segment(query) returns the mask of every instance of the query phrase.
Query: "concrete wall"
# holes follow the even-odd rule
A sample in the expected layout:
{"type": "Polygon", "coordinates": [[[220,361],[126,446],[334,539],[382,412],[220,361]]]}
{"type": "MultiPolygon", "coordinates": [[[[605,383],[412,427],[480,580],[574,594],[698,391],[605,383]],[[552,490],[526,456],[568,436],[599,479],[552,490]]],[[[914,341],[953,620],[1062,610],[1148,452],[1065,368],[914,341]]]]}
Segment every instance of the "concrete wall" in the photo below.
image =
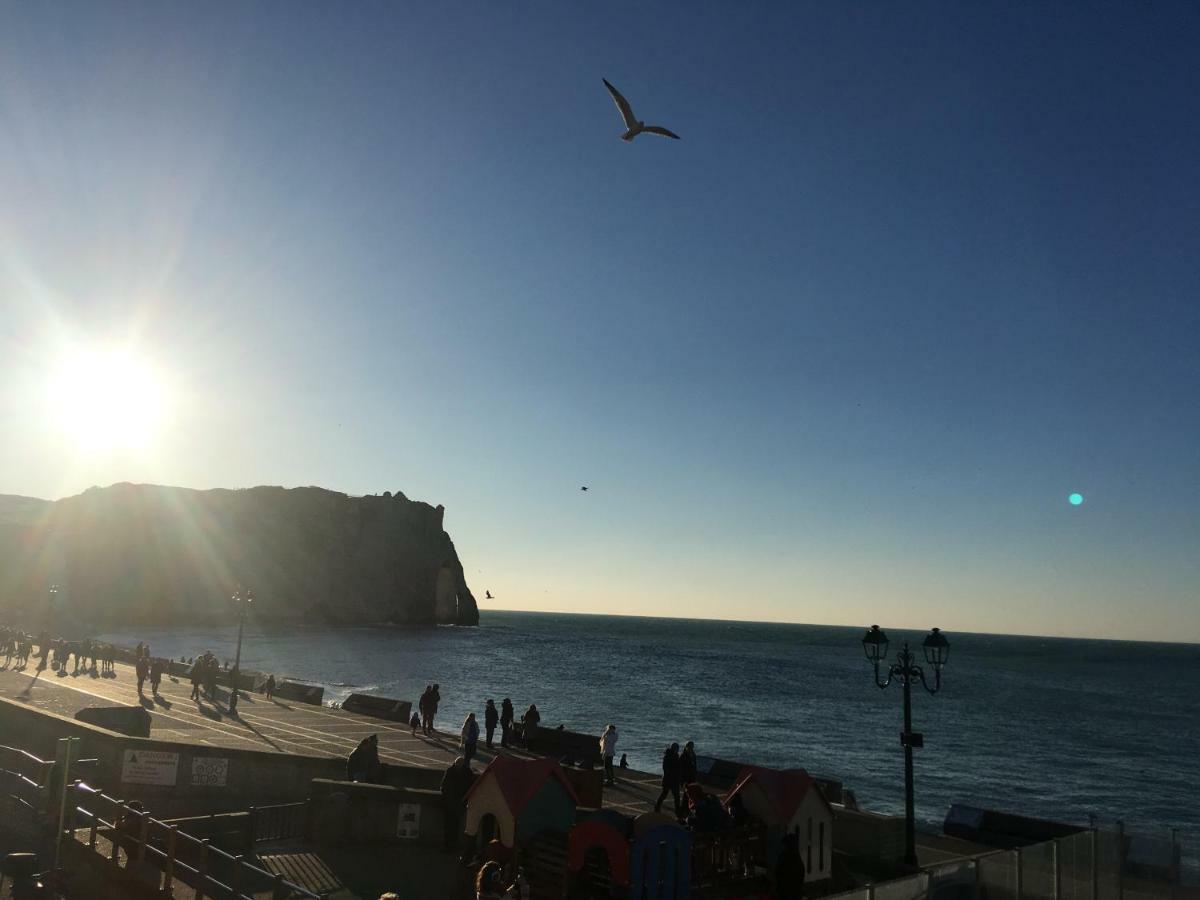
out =
{"type": "Polygon", "coordinates": [[[840,854],[844,854],[851,864],[867,866],[891,866],[903,861],[905,849],[905,823],[903,817],[891,816],[834,806],[834,850],[840,854]]]}
{"type": "MultiPolygon", "coordinates": [[[[56,741],[64,736],[81,738],[80,756],[97,759],[95,771],[87,780],[111,796],[125,800],[141,800],[156,818],[247,809],[252,806],[303,800],[313,778],[339,778],[345,775],[345,759],[338,757],[319,757],[214,747],[125,736],[0,697],[0,733],[19,739],[22,747],[44,758],[54,759],[56,741]],[[170,765],[146,765],[157,753],[178,755],[172,778],[170,765]],[[141,770],[143,780],[148,774],[170,784],[140,784],[131,769],[141,770]],[[130,766],[126,751],[139,755],[139,766],[130,766]]],[[[440,773],[429,773],[440,780],[440,773]]]]}
{"type": "Polygon", "coordinates": [[[444,812],[440,793],[434,790],[376,785],[316,778],[311,784],[308,830],[307,839],[323,844],[402,843],[441,848],[444,836],[444,812]],[[411,840],[401,840],[397,835],[401,805],[410,808],[417,807],[419,836],[411,840]]]}

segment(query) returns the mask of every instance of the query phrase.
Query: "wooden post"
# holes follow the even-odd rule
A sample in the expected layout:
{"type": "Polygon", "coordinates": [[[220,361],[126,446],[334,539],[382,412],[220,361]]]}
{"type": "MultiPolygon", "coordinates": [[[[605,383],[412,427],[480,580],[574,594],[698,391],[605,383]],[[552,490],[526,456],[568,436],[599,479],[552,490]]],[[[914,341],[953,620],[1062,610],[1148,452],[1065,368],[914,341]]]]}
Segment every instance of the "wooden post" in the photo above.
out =
{"type": "Polygon", "coordinates": [[[1022,900],[1023,896],[1023,864],[1021,847],[1014,851],[1016,856],[1015,877],[1015,896],[1016,900],[1022,900]]]}
{"type": "Polygon", "coordinates": [[[200,854],[197,866],[197,883],[194,896],[194,900],[203,900],[205,893],[204,889],[207,879],[208,852],[211,839],[206,838],[200,842],[200,854]]]}
{"type": "Polygon", "coordinates": [[[282,873],[277,873],[274,879],[274,883],[272,893],[272,900],[286,900],[285,895],[284,881],[282,873]]]}
{"type": "Polygon", "coordinates": [[[240,900],[241,896],[241,887],[245,856],[240,854],[234,858],[233,863],[232,883],[231,887],[234,900],[240,900]]]}
{"type": "Polygon", "coordinates": [[[163,888],[165,893],[170,897],[174,878],[174,870],[177,848],[178,826],[172,825],[169,830],[167,841],[167,855],[164,868],[164,879],[163,888]]]}
{"type": "Polygon", "coordinates": [[[1052,843],[1053,888],[1053,896],[1054,900],[1061,900],[1061,887],[1062,883],[1061,878],[1060,855],[1059,841],[1055,839],[1052,843]]]}
{"type": "Polygon", "coordinates": [[[59,782],[60,792],[54,855],[54,869],[58,870],[60,866],[61,844],[66,821],[67,799],[69,788],[71,764],[74,749],[79,742],[78,738],[68,738],[61,738],[57,743],[57,748],[55,769],[59,782]]]}
{"type": "Polygon", "coordinates": [[[980,900],[981,892],[981,884],[980,861],[978,857],[971,860],[972,865],[973,883],[973,900],[980,900]]]}

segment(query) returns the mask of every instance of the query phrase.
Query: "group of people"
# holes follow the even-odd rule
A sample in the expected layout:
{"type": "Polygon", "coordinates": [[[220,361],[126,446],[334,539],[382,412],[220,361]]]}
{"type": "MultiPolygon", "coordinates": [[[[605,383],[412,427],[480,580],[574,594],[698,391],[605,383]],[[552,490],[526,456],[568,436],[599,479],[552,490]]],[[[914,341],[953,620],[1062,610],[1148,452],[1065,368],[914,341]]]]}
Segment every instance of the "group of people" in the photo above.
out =
{"type": "Polygon", "coordinates": [[[190,699],[197,700],[203,698],[213,702],[217,696],[217,679],[222,669],[218,660],[211,651],[206,651],[201,655],[195,658],[190,671],[190,680],[192,687],[190,699]]]}
{"type": "Polygon", "coordinates": [[[0,652],[5,658],[5,667],[11,666],[15,669],[23,669],[34,655],[35,645],[39,651],[37,655],[40,659],[37,669],[41,671],[48,668],[63,675],[93,674],[108,675],[114,672],[114,647],[90,638],[71,641],[54,637],[44,631],[36,636],[8,626],[0,628],[0,652]],[[68,673],[73,657],[74,661],[73,670],[68,673]]]}
{"type": "Polygon", "coordinates": [[[666,746],[662,760],[662,771],[661,792],[655,804],[655,811],[660,812],[669,793],[673,798],[675,813],[678,818],[683,819],[687,808],[681,801],[681,787],[695,783],[698,777],[697,760],[693,741],[688,741],[681,752],[678,742],[666,746]]]}
{"type": "Polygon", "coordinates": [[[135,672],[139,697],[144,695],[144,685],[146,681],[150,681],[153,696],[157,696],[162,677],[169,667],[168,661],[160,658],[153,658],[150,654],[150,645],[139,642],[135,651],[135,672]]]}

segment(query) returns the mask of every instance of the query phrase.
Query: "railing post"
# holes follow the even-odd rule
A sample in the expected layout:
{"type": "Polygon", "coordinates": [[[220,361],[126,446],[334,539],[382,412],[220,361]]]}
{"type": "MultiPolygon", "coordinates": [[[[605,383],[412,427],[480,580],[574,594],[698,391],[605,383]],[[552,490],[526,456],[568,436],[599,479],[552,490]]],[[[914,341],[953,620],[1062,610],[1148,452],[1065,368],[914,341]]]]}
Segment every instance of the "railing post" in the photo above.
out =
{"type": "Polygon", "coordinates": [[[139,815],[139,831],[138,838],[137,859],[140,863],[146,859],[146,847],[148,840],[149,818],[149,813],[143,810],[139,815]]]}
{"type": "Polygon", "coordinates": [[[973,896],[974,900],[980,900],[981,894],[981,877],[979,859],[978,857],[971,859],[973,879],[973,896]]]}
{"type": "Polygon", "coordinates": [[[172,886],[174,879],[174,870],[177,848],[178,826],[172,825],[169,829],[167,840],[167,853],[164,870],[163,890],[169,897],[172,893],[172,886]]]}
{"type": "Polygon", "coordinates": [[[59,783],[60,794],[58,807],[57,826],[54,855],[54,869],[59,870],[62,838],[65,825],[67,802],[67,795],[69,790],[71,762],[74,749],[78,742],[79,738],[63,738],[58,741],[55,768],[59,783]]]}
{"type": "Polygon", "coordinates": [[[875,888],[875,883],[872,881],[868,886],[868,900],[875,900],[876,893],[875,888]]]}
{"type": "Polygon", "coordinates": [[[1022,900],[1023,896],[1023,861],[1021,848],[1018,848],[1014,851],[1016,856],[1015,875],[1015,896],[1016,900],[1022,900]]]}
{"type": "Polygon", "coordinates": [[[1090,831],[1090,880],[1091,884],[1090,893],[1090,900],[1097,900],[1098,896],[1098,879],[1099,875],[1098,858],[1098,835],[1097,830],[1094,826],[1090,831]]]}
{"type": "Polygon", "coordinates": [[[284,887],[284,879],[282,873],[277,873],[274,878],[272,893],[272,900],[285,900],[284,887]]]}
{"type": "Polygon", "coordinates": [[[231,887],[234,900],[241,900],[241,886],[243,878],[243,872],[245,856],[240,854],[234,857],[233,864],[232,882],[231,887]]]}
{"type": "Polygon", "coordinates": [[[1053,896],[1054,900],[1061,900],[1061,871],[1060,864],[1059,841],[1055,839],[1052,843],[1053,888],[1053,896]]]}
{"type": "Polygon", "coordinates": [[[1117,820],[1117,900],[1123,900],[1123,880],[1125,864],[1125,832],[1123,820],[1117,820]]]}
{"type": "Polygon", "coordinates": [[[257,836],[257,825],[258,811],[257,807],[251,806],[248,811],[247,828],[247,832],[244,843],[244,848],[248,854],[252,852],[257,836]]]}
{"type": "Polygon", "coordinates": [[[209,845],[212,839],[206,838],[200,842],[200,853],[197,865],[197,882],[194,896],[194,900],[203,900],[205,893],[204,888],[207,880],[208,858],[209,845]]]}

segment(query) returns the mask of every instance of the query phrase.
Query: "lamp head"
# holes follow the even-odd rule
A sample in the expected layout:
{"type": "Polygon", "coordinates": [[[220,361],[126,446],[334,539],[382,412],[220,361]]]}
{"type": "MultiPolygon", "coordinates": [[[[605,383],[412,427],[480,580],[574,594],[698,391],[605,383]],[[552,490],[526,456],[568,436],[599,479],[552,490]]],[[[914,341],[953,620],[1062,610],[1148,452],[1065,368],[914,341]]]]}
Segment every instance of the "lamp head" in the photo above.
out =
{"type": "Polygon", "coordinates": [[[949,649],[948,641],[938,628],[933,628],[923,641],[924,654],[927,662],[936,672],[940,671],[948,661],[949,649]]]}
{"type": "Polygon", "coordinates": [[[885,633],[876,625],[872,625],[862,638],[862,642],[866,658],[875,665],[887,658],[888,639],[885,633]]]}

